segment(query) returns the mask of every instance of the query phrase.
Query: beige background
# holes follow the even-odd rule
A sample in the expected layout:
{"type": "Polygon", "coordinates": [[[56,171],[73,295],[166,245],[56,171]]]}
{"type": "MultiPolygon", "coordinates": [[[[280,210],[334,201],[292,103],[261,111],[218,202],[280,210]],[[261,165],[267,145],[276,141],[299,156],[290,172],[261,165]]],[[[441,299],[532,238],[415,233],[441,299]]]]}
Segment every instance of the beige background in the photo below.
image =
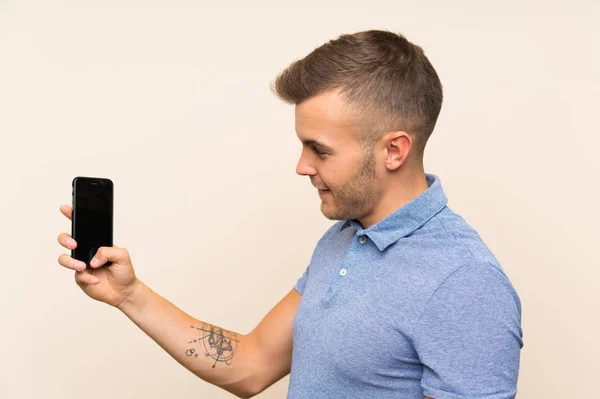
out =
{"type": "MultiPolygon", "coordinates": [[[[59,213],[59,205],[71,202],[71,181],[76,175],[109,177],[115,184],[115,244],[129,249],[139,278],[194,317],[245,333],[291,288],[304,269],[319,238],[332,223],[319,212],[319,197],[307,178],[294,174],[301,147],[294,133],[293,108],[278,101],[269,91],[269,82],[291,62],[338,35],[369,29],[387,29],[403,33],[425,49],[444,83],[445,100],[439,122],[426,150],[426,171],[439,175],[453,209],[471,223],[498,257],[520,295],[523,306],[524,340],[518,398],[600,398],[597,358],[600,353],[598,242],[598,128],[600,8],[595,1],[518,1],[510,2],[324,1],[280,2],[226,2],[223,6],[197,1],[0,1],[0,157],[3,272],[1,276],[0,398],[227,398],[231,395],[198,379],[175,362],[121,313],[86,297],[74,283],[72,273],[58,265],[57,257],[64,252],[55,239],[61,231],[70,231],[70,222],[59,213]]],[[[259,397],[285,398],[287,377],[259,397]]]]}

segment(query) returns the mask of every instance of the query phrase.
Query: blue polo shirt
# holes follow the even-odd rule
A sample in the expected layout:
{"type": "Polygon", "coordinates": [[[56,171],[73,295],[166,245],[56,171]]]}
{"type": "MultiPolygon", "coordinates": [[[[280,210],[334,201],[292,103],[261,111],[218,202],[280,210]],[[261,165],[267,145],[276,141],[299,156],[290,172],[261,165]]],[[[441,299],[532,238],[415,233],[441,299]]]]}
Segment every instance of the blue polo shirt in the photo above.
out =
{"type": "Polygon", "coordinates": [[[351,398],[372,399],[422,399],[427,396],[437,399],[506,399],[515,397],[522,342],[521,307],[518,295],[496,259],[475,230],[447,206],[447,198],[436,175],[426,174],[428,189],[386,218],[364,230],[356,220],[336,222],[319,240],[309,265],[294,287],[302,296],[293,324],[293,352],[288,399],[351,398]]]}

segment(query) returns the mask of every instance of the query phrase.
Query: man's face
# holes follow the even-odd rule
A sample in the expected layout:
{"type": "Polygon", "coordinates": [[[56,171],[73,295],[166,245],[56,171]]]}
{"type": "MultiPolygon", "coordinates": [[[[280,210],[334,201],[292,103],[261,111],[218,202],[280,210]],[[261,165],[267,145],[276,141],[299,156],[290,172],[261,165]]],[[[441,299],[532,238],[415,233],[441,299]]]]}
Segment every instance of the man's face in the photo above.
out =
{"type": "Polygon", "coordinates": [[[330,220],[361,219],[372,214],[382,191],[380,180],[377,176],[377,171],[373,152],[366,154],[354,132],[355,125],[342,100],[335,92],[329,92],[311,98],[297,105],[295,114],[296,132],[303,145],[302,153],[296,171],[300,175],[308,175],[313,185],[319,189],[319,194],[322,200],[321,211],[330,220]]]}

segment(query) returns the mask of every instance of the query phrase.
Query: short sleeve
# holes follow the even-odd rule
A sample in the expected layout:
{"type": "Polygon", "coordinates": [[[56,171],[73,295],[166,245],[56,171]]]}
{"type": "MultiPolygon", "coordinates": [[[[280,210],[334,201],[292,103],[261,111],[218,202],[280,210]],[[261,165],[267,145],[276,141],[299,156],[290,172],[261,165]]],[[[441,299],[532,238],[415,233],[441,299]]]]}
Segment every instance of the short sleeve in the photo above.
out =
{"type": "Polygon", "coordinates": [[[421,383],[424,395],[437,399],[508,399],[516,396],[520,356],[520,350],[523,346],[521,323],[521,306],[519,297],[508,279],[502,271],[491,265],[469,265],[462,267],[449,276],[433,295],[414,327],[412,336],[415,348],[424,368],[421,383]]]}
{"type": "Polygon", "coordinates": [[[308,275],[308,267],[307,267],[304,272],[303,274],[298,280],[294,287],[295,290],[301,295],[302,295],[306,284],[306,282],[308,275]]]}

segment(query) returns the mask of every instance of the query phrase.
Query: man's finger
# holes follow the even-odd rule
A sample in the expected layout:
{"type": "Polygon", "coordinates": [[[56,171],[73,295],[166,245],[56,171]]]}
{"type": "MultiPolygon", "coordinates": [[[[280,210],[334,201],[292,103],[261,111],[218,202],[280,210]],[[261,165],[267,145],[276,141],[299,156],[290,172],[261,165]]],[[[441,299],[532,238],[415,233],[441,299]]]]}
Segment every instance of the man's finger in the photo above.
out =
{"type": "Polygon", "coordinates": [[[76,271],[75,274],[75,280],[77,284],[81,287],[85,285],[94,285],[98,283],[99,279],[88,272],[84,271],[76,271]]]}
{"type": "Polygon", "coordinates": [[[72,207],[64,204],[60,206],[60,211],[70,220],[72,220],[72,207]]]}
{"type": "Polygon", "coordinates": [[[75,249],[77,245],[76,241],[72,239],[72,237],[67,233],[60,233],[58,237],[58,242],[64,247],[68,249],[75,249]]]}
{"type": "Polygon", "coordinates": [[[58,262],[60,265],[69,269],[77,270],[81,271],[86,269],[86,265],[85,263],[78,260],[74,259],[70,256],[66,254],[61,254],[58,259],[58,262]]]}
{"type": "Polygon", "coordinates": [[[122,264],[130,262],[129,255],[128,251],[124,248],[106,247],[100,247],[92,259],[90,263],[92,268],[97,268],[103,265],[109,261],[113,263],[117,263],[122,264]]]}

